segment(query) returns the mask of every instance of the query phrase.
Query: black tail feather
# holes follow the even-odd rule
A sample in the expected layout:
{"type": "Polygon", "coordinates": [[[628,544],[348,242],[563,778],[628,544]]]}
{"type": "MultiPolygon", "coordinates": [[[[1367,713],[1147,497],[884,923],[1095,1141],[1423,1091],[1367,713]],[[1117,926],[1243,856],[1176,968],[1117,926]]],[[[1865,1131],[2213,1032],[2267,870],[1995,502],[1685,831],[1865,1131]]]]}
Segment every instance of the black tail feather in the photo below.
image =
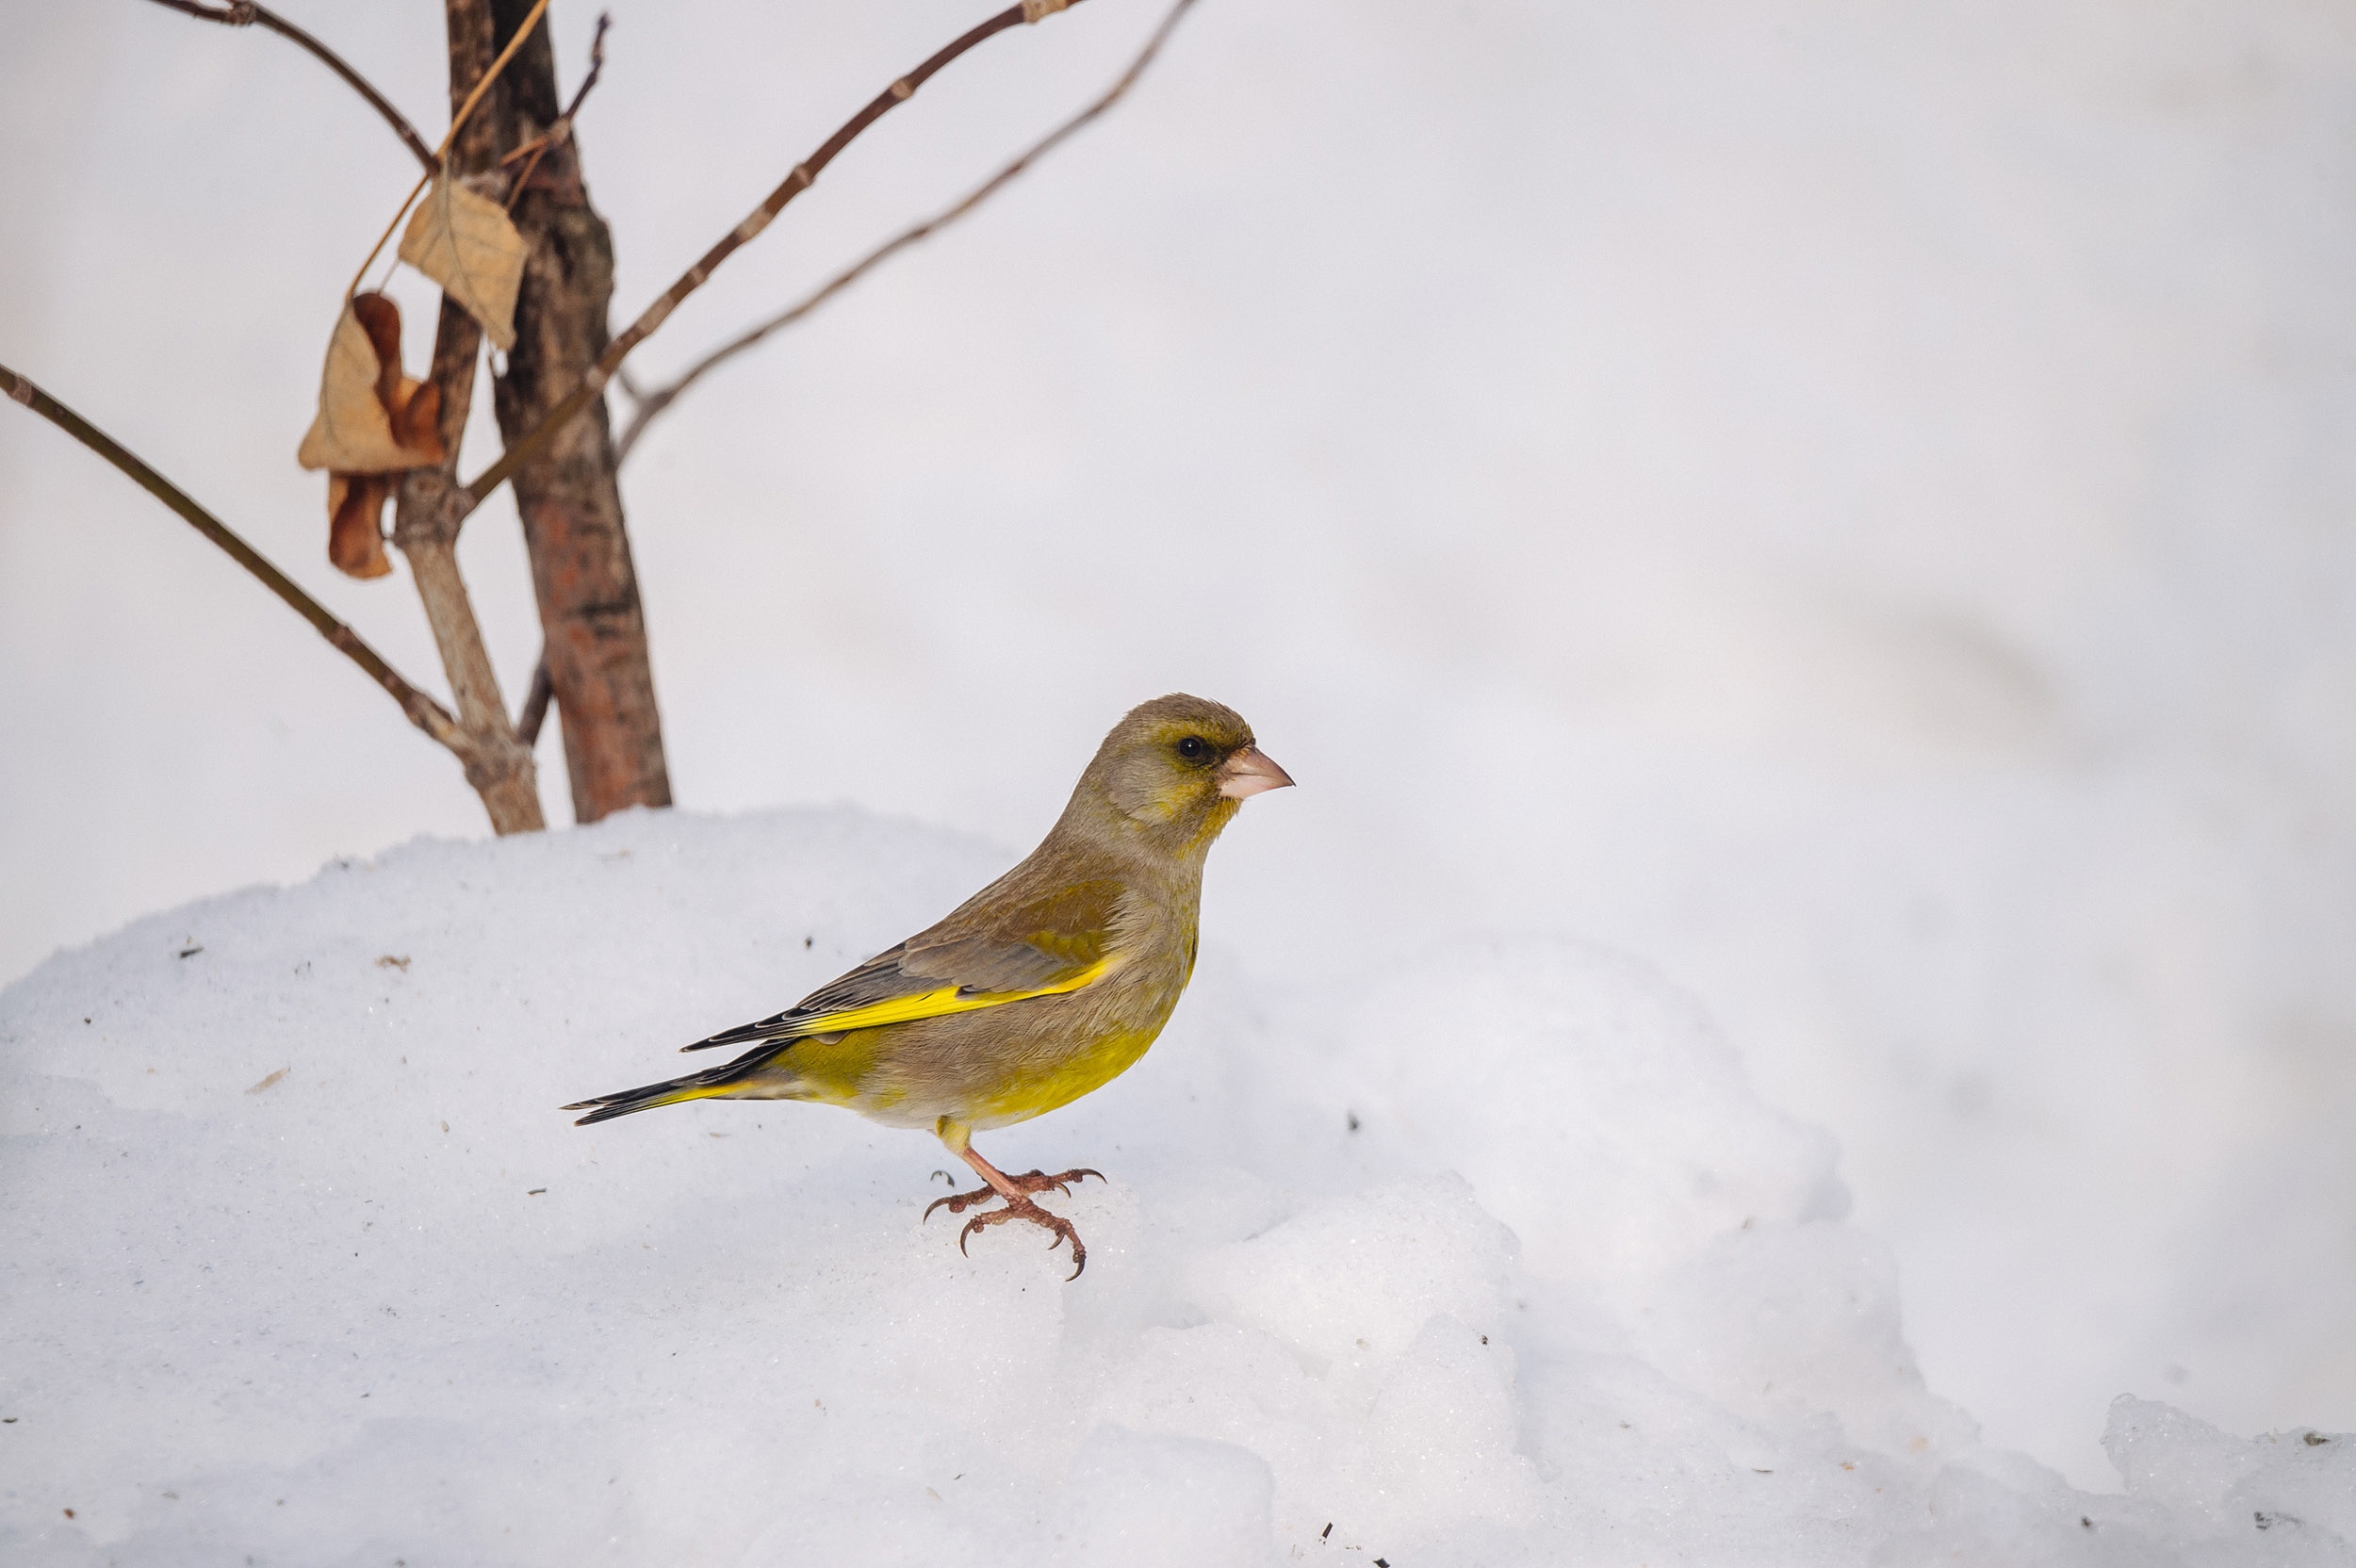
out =
{"type": "Polygon", "coordinates": [[[672,1081],[568,1104],[560,1108],[567,1111],[587,1110],[591,1113],[576,1119],[575,1125],[583,1126],[652,1108],[663,1103],[676,1102],[663,1098],[671,1091],[680,1086],[683,1081],[672,1081]]]}
{"type": "Polygon", "coordinates": [[[659,1106],[713,1097],[705,1091],[721,1088],[779,1053],[781,1048],[769,1044],[721,1066],[694,1074],[590,1099],[560,1107],[567,1111],[587,1110],[590,1114],[578,1118],[574,1125],[584,1126],[659,1106]]]}

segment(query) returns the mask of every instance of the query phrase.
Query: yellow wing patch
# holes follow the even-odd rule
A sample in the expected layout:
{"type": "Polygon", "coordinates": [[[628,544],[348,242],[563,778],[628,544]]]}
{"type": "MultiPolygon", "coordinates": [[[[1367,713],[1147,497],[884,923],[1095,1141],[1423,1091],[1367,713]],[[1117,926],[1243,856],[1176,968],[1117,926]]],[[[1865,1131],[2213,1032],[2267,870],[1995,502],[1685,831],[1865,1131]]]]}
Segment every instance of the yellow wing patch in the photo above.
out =
{"type": "Polygon", "coordinates": [[[1072,992],[1091,984],[1111,970],[1117,960],[1106,957],[1050,985],[1032,989],[971,993],[954,986],[794,1021],[794,1037],[847,1032],[963,1013],[1039,997],[1072,992]]]}

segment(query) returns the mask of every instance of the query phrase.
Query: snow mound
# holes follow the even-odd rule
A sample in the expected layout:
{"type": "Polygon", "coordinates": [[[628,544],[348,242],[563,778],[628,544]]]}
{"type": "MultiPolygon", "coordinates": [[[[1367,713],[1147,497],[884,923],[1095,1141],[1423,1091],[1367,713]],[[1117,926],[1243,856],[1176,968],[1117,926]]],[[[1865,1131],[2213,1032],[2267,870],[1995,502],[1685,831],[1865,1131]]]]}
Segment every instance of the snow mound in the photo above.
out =
{"type": "Polygon", "coordinates": [[[2127,1490],[2087,1495],[2024,1458],[1980,1447],[1971,1419],[1926,1391],[1905,1341],[1887,1254],[1848,1224],[1829,1139],[1764,1106],[1697,1008],[1637,963],[1557,943],[1471,942],[1427,954],[1368,984],[1317,992],[1248,983],[1214,948],[1164,1041],[1107,1090],[983,1145],[1003,1165],[1099,1165],[1111,1176],[1058,1200],[1090,1244],[1083,1279],[1028,1232],[986,1232],[967,1255],[920,1214],[951,1163],[931,1141],[819,1106],[703,1103],[576,1130],[558,1104],[665,1072],[665,1048],[777,1006],[944,910],[1006,858],[976,843],[845,809],[720,820],[667,812],[490,844],[429,843],[159,916],[49,963],[0,996],[1,1560],[25,1564],[1275,1563],[2292,1563],[2350,1561],[2356,1523],[2356,1444],[2323,1432],[2233,1440],[2167,1407],[2122,1397],[2104,1438],[2127,1490]]]}

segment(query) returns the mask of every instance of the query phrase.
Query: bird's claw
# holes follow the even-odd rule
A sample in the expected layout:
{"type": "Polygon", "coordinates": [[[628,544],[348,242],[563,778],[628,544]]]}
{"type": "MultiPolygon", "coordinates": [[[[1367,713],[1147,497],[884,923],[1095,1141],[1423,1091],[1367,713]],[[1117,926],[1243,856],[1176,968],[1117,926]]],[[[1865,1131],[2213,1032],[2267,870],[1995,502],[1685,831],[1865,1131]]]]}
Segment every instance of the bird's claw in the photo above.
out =
{"type": "Polygon", "coordinates": [[[973,1205],[999,1196],[994,1188],[985,1186],[975,1191],[951,1194],[928,1203],[922,1219],[927,1221],[934,1211],[945,1206],[955,1215],[973,1205]]]}
{"type": "Polygon", "coordinates": [[[1076,1280],[1085,1266],[1086,1249],[1071,1222],[1037,1205],[1030,1195],[1051,1190],[1069,1196],[1071,1185],[1091,1176],[1105,1181],[1101,1171],[1081,1168],[1051,1175],[1036,1169],[1006,1180],[1013,1194],[987,1185],[974,1191],[952,1194],[929,1202],[923,1217],[927,1220],[934,1210],[946,1207],[953,1216],[995,1198],[1004,1198],[1007,1206],[975,1215],[960,1229],[958,1243],[961,1254],[967,1254],[967,1239],[981,1230],[1017,1217],[1040,1225],[1054,1233],[1051,1250],[1068,1240],[1072,1246],[1075,1266],[1069,1279],[1076,1280]]]}
{"type": "MultiPolygon", "coordinates": [[[[1069,1197],[1070,1184],[1092,1176],[1101,1181],[1106,1180],[1099,1170],[1079,1168],[1050,1176],[1037,1169],[1007,1178],[1008,1184],[1025,1196],[1052,1189],[1069,1197]]],[[[934,1210],[944,1207],[954,1216],[974,1205],[1005,1195],[994,1187],[987,1185],[973,1191],[951,1194],[929,1203],[923,1217],[927,1220],[934,1210]]]]}
{"type": "Polygon", "coordinates": [[[1008,1200],[1007,1207],[984,1212],[968,1220],[960,1232],[958,1241],[961,1255],[967,1255],[966,1244],[969,1237],[990,1226],[1019,1218],[1038,1224],[1053,1233],[1050,1250],[1068,1240],[1071,1244],[1075,1265],[1066,1282],[1076,1280],[1085,1267],[1087,1254],[1084,1244],[1071,1221],[1039,1207],[1026,1196],[1008,1200]]]}

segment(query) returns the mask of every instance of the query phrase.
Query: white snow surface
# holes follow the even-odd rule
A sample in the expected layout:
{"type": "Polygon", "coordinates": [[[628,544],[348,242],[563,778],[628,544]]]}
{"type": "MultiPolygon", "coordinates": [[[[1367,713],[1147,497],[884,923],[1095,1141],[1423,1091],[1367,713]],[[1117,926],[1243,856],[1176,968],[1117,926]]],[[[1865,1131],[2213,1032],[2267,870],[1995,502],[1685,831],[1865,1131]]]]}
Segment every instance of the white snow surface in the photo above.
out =
{"type": "Polygon", "coordinates": [[[12,1564],[1270,1563],[2315,1563],[2356,1561],[2356,1438],[2304,1430],[2233,1438],[2168,1406],[2121,1396],[2102,1438],[2126,1489],[2092,1495],[2021,1455],[1981,1446],[1972,1419],[1926,1389],[1904,1337],[1893,1269],[1881,1243],[1849,1222],[1832,1140],[1763,1103],[1701,1008],[1638,961],[1551,939],[1447,941],[1356,981],[1255,982],[1215,948],[1163,1041],[1123,1079],[1064,1111],[984,1141],[1001,1165],[1104,1168],[1063,1200],[1090,1246],[1080,1281],[1033,1230],[987,1231],[961,1256],[950,1223],[920,1219],[950,1160],[931,1140],[819,1106],[709,1102],[576,1129],[559,1103],[675,1071],[669,1046],[777,1005],[944,910],[1008,858],[943,830],[838,808],[731,817],[634,813],[574,832],[471,843],[431,841],[160,915],[49,961],[0,995],[1,1559],[12,1564]]]}

